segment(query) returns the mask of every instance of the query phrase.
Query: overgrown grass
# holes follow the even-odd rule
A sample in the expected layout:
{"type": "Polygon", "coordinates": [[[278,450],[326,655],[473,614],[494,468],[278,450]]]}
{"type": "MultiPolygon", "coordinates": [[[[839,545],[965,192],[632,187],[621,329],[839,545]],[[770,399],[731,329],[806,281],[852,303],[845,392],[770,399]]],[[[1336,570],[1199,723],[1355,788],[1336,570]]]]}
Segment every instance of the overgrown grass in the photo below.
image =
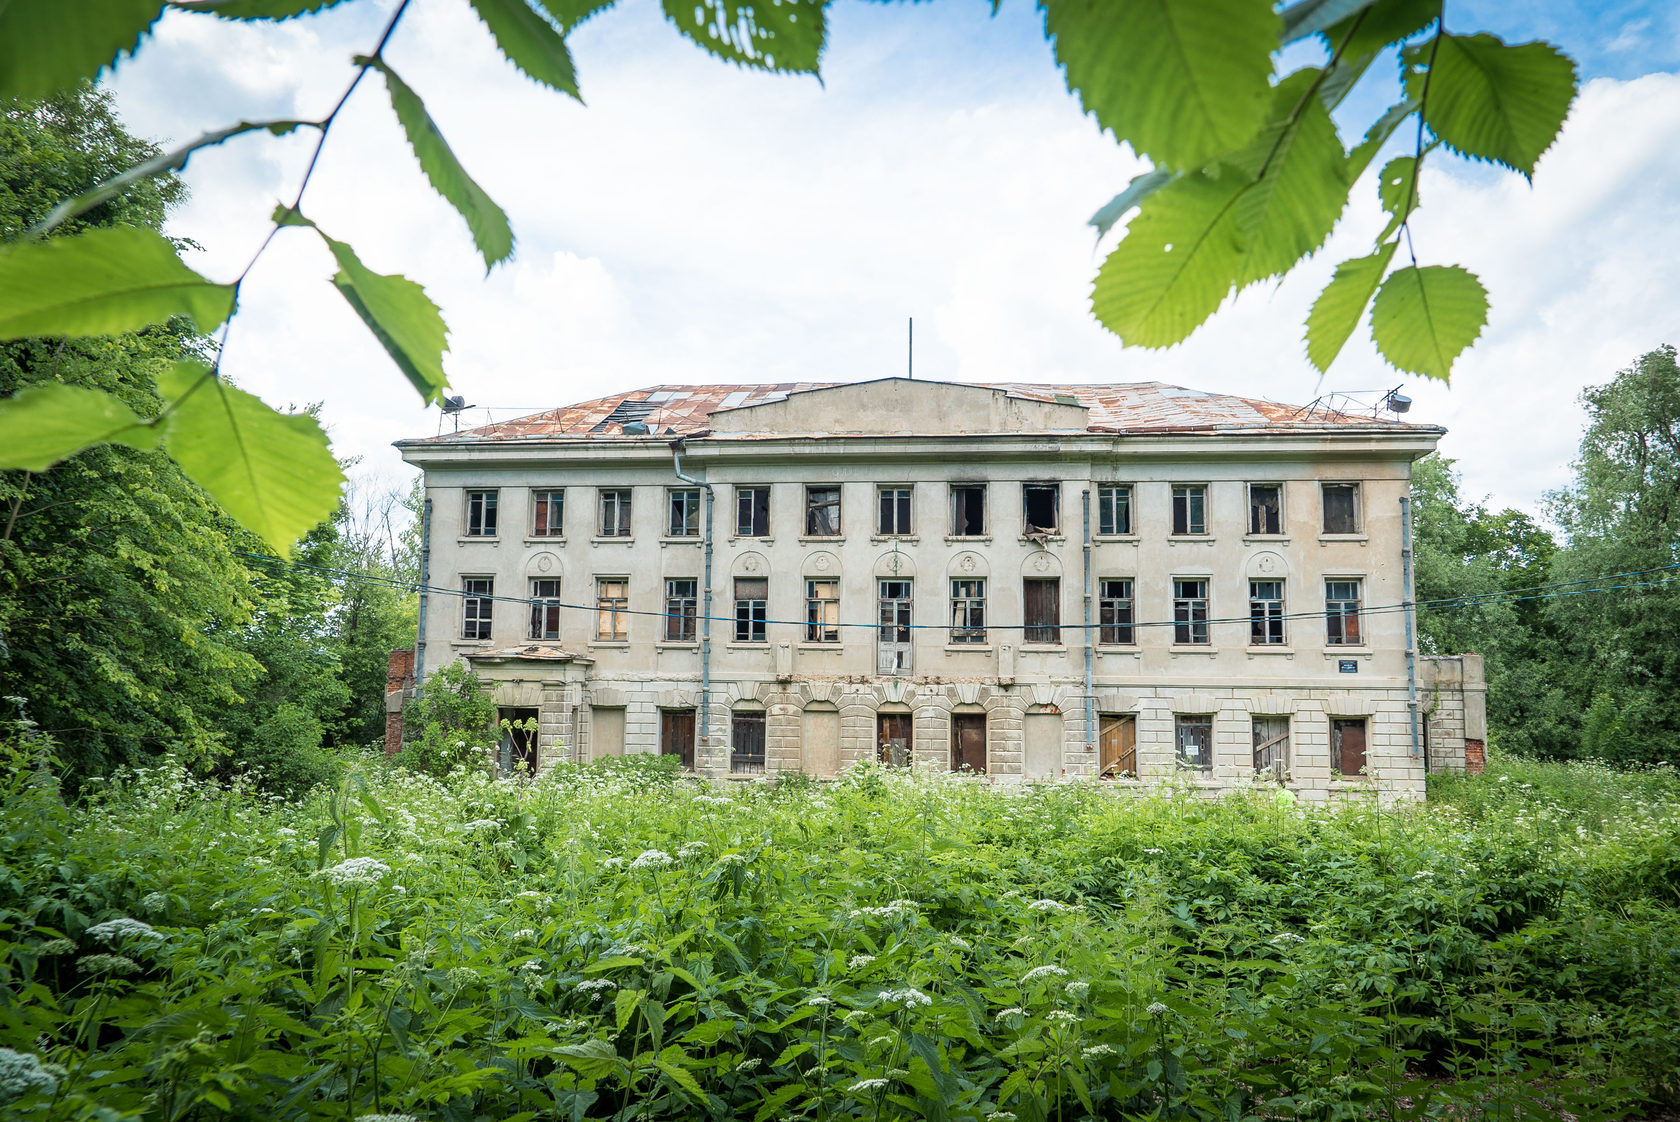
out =
{"type": "Polygon", "coordinates": [[[612,772],[568,767],[528,787],[461,773],[444,782],[374,765],[295,806],[193,781],[173,765],[115,780],[82,806],[62,805],[49,769],[17,758],[5,793],[0,925],[0,1045],[0,1099],[13,1117],[93,1118],[100,1108],[164,1119],[443,1118],[1019,1118],[1610,1118],[1674,1097],[1680,1055],[1680,784],[1671,768],[1627,775],[1592,766],[1497,761],[1487,777],[1438,781],[1428,807],[1308,809],[1266,794],[1207,804],[1179,791],[1128,799],[1095,784],[1013,789],[970,779],[858,770],[836,783],[708,786],[678,779],[656,761],[629,761],[612,772]]]}

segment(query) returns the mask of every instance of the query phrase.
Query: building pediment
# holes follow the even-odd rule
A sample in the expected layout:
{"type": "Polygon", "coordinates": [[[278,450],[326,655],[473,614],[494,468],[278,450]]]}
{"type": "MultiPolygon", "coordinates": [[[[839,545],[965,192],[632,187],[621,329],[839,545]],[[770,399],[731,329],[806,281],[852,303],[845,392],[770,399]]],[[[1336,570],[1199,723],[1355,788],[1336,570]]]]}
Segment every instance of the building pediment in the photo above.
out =
{"type": "Polygon", "coordinates": [[[712,412],[709,427],[717,434],[838,435],[955,435],[1087,432],[1089,411],[1070,396],[1066,402],[1037,400],[991,387],[895,378],[799,391],[777,400],[712,412]]]}

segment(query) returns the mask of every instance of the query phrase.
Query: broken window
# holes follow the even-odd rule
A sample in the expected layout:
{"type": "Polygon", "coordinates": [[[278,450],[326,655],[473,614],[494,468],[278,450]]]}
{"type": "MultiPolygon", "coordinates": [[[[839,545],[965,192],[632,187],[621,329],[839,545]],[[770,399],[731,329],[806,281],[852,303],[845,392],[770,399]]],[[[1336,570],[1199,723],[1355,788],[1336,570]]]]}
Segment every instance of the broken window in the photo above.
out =
{"type": "Polygon", "coordinates": [[[1178,715],[1175,722],[1175,755],[1178,763],[1184,766],[1202,769],[1210,769],[1212,765],[1211,749],[1213,720],[1211,715],[1178,715]]]}
{"type": "Polygon", "coordinates": [[[735,604],[735,641],[745,643],[762,643],[766,641],[767,597],[768,578],[747,578],[737,577],[734,582],[735,604]]]}
{"type": "Polygon", "coordinates": [[[1276,535],[1282,533],[1281,506],[1282,487],[1278,484],[1249,484],[1249,533],[1259,535],[1276,535]]]}
{"type": "Polygon", "coordinates": [[[498,492],[494,490],[474,490],[466,492],[467,506],[465,536],[495,537],[497,533],[497,520],[498,492]]]}
{"type": "Polygon", "coordinates": [[[1289,740],[1289,718],[1285,716],[1257,716],[1252,718],[1253,764],[1255,773],[1282,783],[1288,766],[1287,759],[1289,740]]]}
{"type": "Polygon", "coordinates": [[[1366,722],[1364,718],[1336,718],[1331,720],[1331,769],[1342,777],[1364,776],[1367,772],[1366,738],[1366,722]]]}
{"type": "Polygon", "coordinates": [[[912,489],[908,487],[880,487],[878,493],[879,504],[878,521],[878,533],[883,536],[904,536],[912,533],[912,489]]]}
{"type": "Polygon", "coordinates": [[[597,578],[597,616],[596,639],[611,641],[622,641],[627,639],[628,607],[628,581],[624,578],[597,578]]]}
{"type": "Polygon", "coordinates": [[[736,490],[737,504],[737,522],[736,535],[743,537],[766,537],[769,533],[770,491],[768,487],[741,487],[736,490]]]}
{"type": "Polygon", "coordinates": [[[965,484],[951,486],[952,512],[951,535],[959,537],[977,537],[986,534],[986,486],[982,484],[965,484]]]}
{"type": "Polygon", "coordinates": [[[840,535],[841,517],[841,494],[839,486],[806,486],[806,535],[812,537],[831,537],[840,535]]]}
{"type": "Polygon", "coordinates": [[[1361,614],[1362,581],[1355,579],[1341,579],[1325,581],[1327,643],[1331,645],[1363,645],[1361,614]]]}
{"type": "Polygon", "coordinates": [[[1206,512],[1206,487],[1201,485],[1179,485],[1173,487],[1172,500],[1173,535],[1201,535],[1207,533],[1206,512]]]}
{"type": "Polygon", "coordinates": [[[913,594],[913,583],[908,580],[880,580],[878,584],[878,620],[877,647],[878,673],[885,675],[904,673],[910,671],[913,652],[911,641],[913,594]]]}
{"type": "Polygon", "coordinates": [[[1208,579],[1174,579],[1174,643],[1180,645],[1196,645],[1209,643],[1209,620],[1208,579]]]}
{"type": "Polygon", "coordinates": [[[563,535],[563,490],[542,490],[533,492],[534,516],[532,530],[532,537],[559,537],[563,535]]]}
{"type": "Polygon", "coordinates": [[[1060,613],[1059,579],[1028,579],[1023,582],[1024,625],[1024,643],[1060,644],[1061,640],[1059,627],[1060,613]]]}
{"type": "Polygon", "coordinates": [[[1359,532],[1359,485],[1350,483],[1323,484],[1323,533],[1328,534],[1355,534],[1359,532]]]}
{"type": "Polygon", "coordinates": [[[560,635],[560,581],[556,579],[532,579],[531,585],[530,639],[558,639],[560,635]]]}
{"type": "Polygon", "coordinates": [[[840,641],[839,624],[839,582],[835,580],[807,580],[807,642],[818,643],[836,643],[840,641]]]}
{"type": "Polygon", "coordinates": [[[764,773],[766,761],[766,713],[761,710],[745,710],[737,709],[732,712],[730,771],[737,774],[748,773],[764,773]]]}
{"type": "Polygon", "coordinates": [[[694,642],[696,635],[697,603],[697,581],[693,579],[669,579],[665,582],[666,600],[664,638],[670,642],[694,642]]]}
{"type": "Polygon", "coordinates": [[[463,637],[470,640],[487,640],[491,638],[491,630],[494,578],[463,578],[464,610],[463,637]]]}
{"type": "Polygon", "coordinates": [[[1036,534],[1053,534],[1059,531],[1059,484],[1023,484],[1023,492],[1025,533],[1029,535],[1036,534]]]}
{"type": "Polygon", "coordinates": [[[670,490],[669,495],[669,513],[668,536],[673,537],[694,537],[700,534],[700,492],[696,490],[670,490]]]}
{"type": "Polygon", "coordinates": [[[985,616],[985,579],[961,579],[951,581],[951,601],[952,621],[950,639],[951,643],[986,643],[985,616]]]}
{"type": "Polygon", "coordinates": [[[1099,644],[1104,645],[1135,645],[1132,579],[1104,579],[1099,582],[1099,644]]]}
{"type": "Polygon", "coordinates": [[[1131,509],[1131,486],[1105,485],[1098,488],[1098,535],[1103,536],[1124,536],[1132,533],[1131,509]]]}
{"type": "Polygon", "coordinates": [[[1251,626],[1250,646],[1282,645],[1285,641],[1284,618],[1284,585],[1283,581],[1263,580],[1251,580],[1249,584],[1250,592],[1251,626]]]}
{"type": "Polygon", "coordinates": [[[631,537],[631,504],[632,492],[627,489],[602,489],[599,493],[600,506],[599,537],[631,537]]]}

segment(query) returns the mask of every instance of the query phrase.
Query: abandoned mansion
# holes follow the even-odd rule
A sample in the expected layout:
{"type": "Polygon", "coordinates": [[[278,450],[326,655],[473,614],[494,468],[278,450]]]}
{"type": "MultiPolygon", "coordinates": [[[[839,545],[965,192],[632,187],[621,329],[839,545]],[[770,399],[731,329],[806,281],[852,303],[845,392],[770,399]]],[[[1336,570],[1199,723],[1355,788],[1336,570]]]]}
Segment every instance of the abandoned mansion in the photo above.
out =
{"type": "Polygon", "coordinates": [[[504,758],[532,769],[626,753],[667,752],[703,776],[832,775],[862,759],[1023,779],[1108,778],[1121,785],[1172,776],[1210,791],[1275,780],[1312,799],[1374,789],[1387,797],[1422,796],[1425,770],[1478,766],[1485,726],[1481,660],[1474,655],[1421,657],[1412,646],[1408,511],[1411,463],[1433,449],[1444,430],[1378,415],[1294,407],[1154,383],[1108,385],[958,384],[896,378],[849,384],[667,386],[630,392],[397,446],[425,474],[425,561],[416,677],[464,658],[493,691],[501,715],[523,726],[504,737],[504,758]]]}

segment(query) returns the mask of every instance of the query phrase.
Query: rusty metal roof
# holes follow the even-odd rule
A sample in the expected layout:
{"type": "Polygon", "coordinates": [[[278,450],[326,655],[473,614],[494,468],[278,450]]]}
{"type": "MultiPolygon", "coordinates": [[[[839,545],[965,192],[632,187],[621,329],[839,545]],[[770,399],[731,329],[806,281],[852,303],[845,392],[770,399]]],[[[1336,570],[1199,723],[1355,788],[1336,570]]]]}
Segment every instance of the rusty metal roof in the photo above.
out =
{"type": "MultiPolygon", "coordinates": [[[[1088,431],[1104,433],[1151,433],[1241,428],[1331,429],[1352,426],[1403,429],[1417,427],[1395,420],[1333,410],[1322,405],[1300,406],[1201,391],[1159,382],[1111,384],[957,383],[998,390],[1026,399],[1082,406],[1089,410],[1088,431]]],[[[405,445],[626,436],[690,436],[708,431],[713,413],[780,400],[793,393],[830,388],[844,383],[780,383],[772,384],[661,385],[603,397],[453,434],[400,442],[405,445]]]]}

